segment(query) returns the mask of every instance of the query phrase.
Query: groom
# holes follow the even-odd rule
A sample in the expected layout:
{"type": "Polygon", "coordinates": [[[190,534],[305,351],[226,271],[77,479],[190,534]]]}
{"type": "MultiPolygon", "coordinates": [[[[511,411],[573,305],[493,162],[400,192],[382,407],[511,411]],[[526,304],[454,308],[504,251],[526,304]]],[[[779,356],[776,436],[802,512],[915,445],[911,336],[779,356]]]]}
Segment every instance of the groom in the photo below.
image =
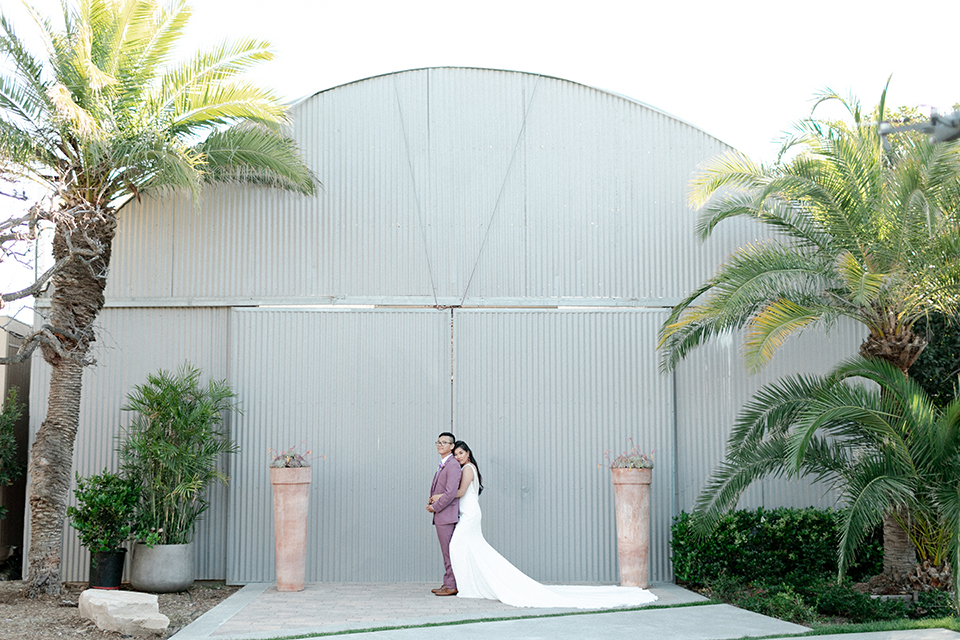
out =
{"type": "Polygon", "coordinates": [[[461,466],[452,455],[454,448],[455,438],[452,433],[446,432],[440,434],[436,443],[437,451],[441,459],[439,466],[431,485],[430,496],[440,494],[439,499],[427,504],[426,511],[433,513],[433,524],[435,525],[442,553],[445,570],[442,587],[431,591],[439,596],[450,596],[458,593],[455,577],[452,570],[449,553],[449,544],[459,517],[459,508],[457,494],[461,477],[461,466]]]}

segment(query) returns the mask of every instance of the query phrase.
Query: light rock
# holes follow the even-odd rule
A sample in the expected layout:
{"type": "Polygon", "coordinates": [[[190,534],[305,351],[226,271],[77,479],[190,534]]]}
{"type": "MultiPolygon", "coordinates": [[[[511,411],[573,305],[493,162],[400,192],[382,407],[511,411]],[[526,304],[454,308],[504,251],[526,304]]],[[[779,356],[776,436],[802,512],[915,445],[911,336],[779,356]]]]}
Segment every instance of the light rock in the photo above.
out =
{"type": "Polygon", "coordinates": [[[79,599],[79,611],[82,617],[92,620],[100,629],[118,632],[124,635],[161,635],[169,625],[169,618],[159,612],[157,595],[127,591],[88,589],[82,592],[79,599]]]}

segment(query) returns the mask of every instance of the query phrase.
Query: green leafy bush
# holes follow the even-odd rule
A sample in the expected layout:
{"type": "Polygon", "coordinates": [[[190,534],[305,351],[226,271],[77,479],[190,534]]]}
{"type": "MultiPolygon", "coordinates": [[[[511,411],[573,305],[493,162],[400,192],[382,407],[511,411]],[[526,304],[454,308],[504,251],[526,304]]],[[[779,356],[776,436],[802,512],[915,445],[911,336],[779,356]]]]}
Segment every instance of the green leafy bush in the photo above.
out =
{"type": "Polygon", "coordinates": [[[846,580],[841,583],[831,580],[820,585],[816,593],[809,594],[808,599],[814,601],[817,612],[824,616],[844,618],[850,622],[857,623],[884,620],[901,619],[907,617],[912,608],[910,604],[898,599],[884,600],[854,590],[850,581],[846,580]]]}
{"type": "MultiPolygon", "coordinates": [[[[799,585],[837,575],[838,532],[841,512],[833,509],[795,509],[781,508],[770,510],[760,508],[756,510],[739,510],[724,515],[710,536],[700,537],[693,532],[690,514],[682,513],[675,519],[672,529],[673,566],[677,581],[694,586],[702,586],[724,575],[734,576],[745,582],[781,583],[799,585]]],[[[878,529],[870,539],[864,543],[859,561],[847,572],[854,580],[880,573],[882,566],[882,534],[878,529]]]]}
{"type": "Polygon", "coordinates": [[[812,621],[817,617],[814,609],[804,601],[803,597],[788,584],[781,584],[762,588],[740,600],[736,605],[751,611],[798,624],[803,624],[812,621]]]}
{"type": "Polygon", "coordinates": [[[919,618],[932,618],[955,617],[960,616],[956,600],[951,592],[939,590],[918,593],[918,601],[910,617],[919,618]]]}
{"type": "Polygon", "coordinates": [[[941,314],[931,313],[918,324],[918,332],[927,338],[928,344],[910,369],[910,375],[925,389],[937,406],[943,407],[956,397],[958,378],[960,374],[960,323],[941,314]]]}
{"type": "Polygon", "coordinates": [[[913,618],[938,618],[958,615],[951,593],[943,591],[921,593],[916,604],[898,599],[873,598],[854,589],[853,583],[882,572],[882,533],[878,529],[861,548],[862,556],[841,583],[837,581],[837,538],[842,511],[810,509],[741,510],[724,515],[711,537],[699,538],[693,533],[690,515],[682,512],[673,525],[673,563],[678,582],[699,588],[711,597],[759,613],[802,624],[818,619],[843,620],[854,623],[913,618]]]}
{"type": "MultiPolygon", "coordinates": [[[[17,387],[10,389],[0,415],[0,487],[11,485],[23,471],[17,463],[17,449],[14,430],[15,425],[22,415],[22,405],[18,402],[17,387]]],[[[0,519],[5,518],[8,511],[6,506],[0,505],[0,519]]]]}
{"type": "Polygon", "coordinates": [[[70,506],[67,511],[71,526],[77,530],[81,543],[93,553],[119,550],[131,534],[134,515],[138,500],[138,490],[133,483],[117,474],[105,471],[101,474],[84,478],[77,474],[77,487],[74,493],[78,503],[76,507],[70,506]]]}

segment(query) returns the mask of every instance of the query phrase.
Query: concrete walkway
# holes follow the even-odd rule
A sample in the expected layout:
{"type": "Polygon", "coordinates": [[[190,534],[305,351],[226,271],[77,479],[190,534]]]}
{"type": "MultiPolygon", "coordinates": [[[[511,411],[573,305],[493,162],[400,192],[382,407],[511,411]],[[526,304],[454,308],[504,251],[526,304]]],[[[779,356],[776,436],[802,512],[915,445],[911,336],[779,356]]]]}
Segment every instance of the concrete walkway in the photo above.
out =
{"type": "MultiPolygon", "coordinates": [[[[806,632],[807,628],[726,605],[703,605],[664,609],[613,610],[586,613],[578,610],[514,608],[496,601],[434,596],[429,590],[436,585],[416,583],[360,584],[313,583],[298,593],[279,593],[273,584],[250,584],[173,636],[170,640],[260,640],[293,636],[349,634],[352,640],[448,640],[452,632],[460,640],[495,638],[499,640],[575,640],[595,638],[638,637],[660,640],[720,640],[764,636],[784,636],[806,632]]],[[[819,637],[840,640],[960,640],[960,634],[942,629],[819,637]]],[[[659,598],[651,606],[706,602],[704,597],[669,583],[657,583],[650,588],[659,598]]]]}

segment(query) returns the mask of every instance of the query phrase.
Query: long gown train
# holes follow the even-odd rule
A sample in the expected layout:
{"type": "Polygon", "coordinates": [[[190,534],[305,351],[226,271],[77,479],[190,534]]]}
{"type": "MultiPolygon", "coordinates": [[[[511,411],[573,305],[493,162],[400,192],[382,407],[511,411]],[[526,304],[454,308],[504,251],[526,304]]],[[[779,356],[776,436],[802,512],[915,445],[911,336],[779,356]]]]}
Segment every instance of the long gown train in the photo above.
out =
{"type": "Polygon", "coordinates": [[[478,499],[477,473],[474,467],[474,479],[459,502],[460,518],[450,543],[450,557],[460,597],[493,599],[517,607],[574,608],[586,609],[607,608],[645,604],[658,599],[650,591],[634,587],[604,586],[560,586],[544,585],[527,576],[509,562],[486,542],[481,531],[481,511],[478,499]]]}

